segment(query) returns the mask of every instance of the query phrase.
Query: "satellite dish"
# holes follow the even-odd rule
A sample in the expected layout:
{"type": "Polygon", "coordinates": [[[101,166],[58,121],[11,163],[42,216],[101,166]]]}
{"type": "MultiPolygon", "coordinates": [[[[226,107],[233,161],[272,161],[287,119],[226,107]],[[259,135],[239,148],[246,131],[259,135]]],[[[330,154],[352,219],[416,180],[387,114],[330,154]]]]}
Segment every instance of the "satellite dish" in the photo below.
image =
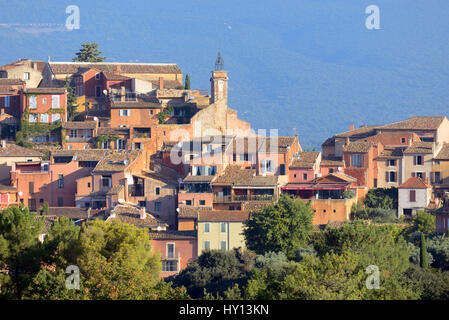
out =
{"type": "Polygon", "coordinates": [[[161,231],[162,228],[159,226],[157,227],[157,231],[161,231]]]}
{"type": "Polygon", "coordinates": [[[338,171],[341,171],[342,169],[342,167],[338,167],[338,171]]]}
{"type": "Polygon", "coordinates": [[[178,178],[178,182],[179,184],[182,183],[183,180],[180,178],[178,178]]]}
{"type": "Polygon", "coordinates": [[[19,196],[22,196],[23,194],[22,190],[21,192],[20,190],[18,193],[19,196]]]}
{"type": "Polygon", "coordinates": [[[94,122],[95,121],[98,121],[98,118],[97,117],[93,117],[94,122]]]}
{"type": "Polygon", "coordinates": [[[180,209],[178,208],[180,207],[176,208],[176,210],[179,214],[180,209]]]}
{"type": "Polygon", "coordinates": [[[108,91],[105,89],[104,91],[103,89],[103,94],[106,95],[107,95],[108,91]]]}

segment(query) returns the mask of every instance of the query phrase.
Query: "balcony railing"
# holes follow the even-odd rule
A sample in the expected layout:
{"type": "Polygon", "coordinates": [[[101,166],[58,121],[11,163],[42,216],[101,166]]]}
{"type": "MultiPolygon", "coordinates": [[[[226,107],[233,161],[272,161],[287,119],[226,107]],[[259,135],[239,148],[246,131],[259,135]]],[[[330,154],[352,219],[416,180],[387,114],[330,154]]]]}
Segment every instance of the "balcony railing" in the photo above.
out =
{"type": "Polygon", "coordinates": [[[273,195],[269,194],[265,194],[267,195],[233,195],[235,196],[229,195],[222,196],[216,195],[214,195],[214,202],[219,203],[239,202],[250,201],[272,201],[275,199],[273,195]]]}

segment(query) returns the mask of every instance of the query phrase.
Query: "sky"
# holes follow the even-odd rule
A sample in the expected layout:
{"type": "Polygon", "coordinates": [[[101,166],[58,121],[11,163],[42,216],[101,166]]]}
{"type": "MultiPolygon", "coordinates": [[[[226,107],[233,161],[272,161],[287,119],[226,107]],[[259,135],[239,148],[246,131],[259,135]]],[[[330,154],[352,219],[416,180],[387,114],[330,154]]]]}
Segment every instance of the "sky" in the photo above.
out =
{"type": "Polygon", "coordinates": [[[318,149],[325,139],[354,125],[382,124],[402,120],[414,115],[447,115],[449,98],[449,1],[445,0],[326,0],[242,1],[226,0],[204,1],[200,0],[182,1],[94,1],[37,0],[33,1],[2,1],[0,8],[0,65],[23,58],[58,61],[70,61],[83,42],[97,42],[108,61],[177,63],[190,78],[194,89],[209,89],[210,73],[214,66],[217,52],[221,51],[229,78],[229,106],[239,112],[239,117],[250,122],[254,129],[278,129],[281,135],[297,134],[304,149],[318,149]],[[73,5],[78,6],[80,15],[80,28],[69,31],[66,27],[67,7],[73,5]],[[370,15],[365,9],[373,4],[379,8],[379,29],[367,29],[366,20],[370,15]]]}

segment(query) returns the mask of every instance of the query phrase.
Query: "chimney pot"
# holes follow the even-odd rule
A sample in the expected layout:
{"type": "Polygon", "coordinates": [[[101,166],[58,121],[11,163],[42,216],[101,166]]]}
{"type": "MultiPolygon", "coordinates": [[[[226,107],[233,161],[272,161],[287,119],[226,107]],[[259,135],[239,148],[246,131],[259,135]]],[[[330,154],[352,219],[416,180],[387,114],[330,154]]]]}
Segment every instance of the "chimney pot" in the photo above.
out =
{"type": "Polygon", "coordinates": [[[159,89],[162,90],[164,89],[164,81],[163,77],[159,77],[159,89]]]}
{"type": "Polygon", "coordinates": [[[2,139],[1,142],[1,146],[2,148],[6,148],[7,145],[6,140],[2,139]]]}
{"type": "Polygon", "coordinates": [[[140,219],[145,219],[147,218],[147,214],[145,208],[145,207],[141,208],[140,209],[140,219]]]}
{"type": "Polygon", "coordinates": [[[351,124],[349,128],[349,131],[354,131],[354,129],[355,129],[353,124],[351,124]]]}
{"type": "Polygon", "coordinates": [[[121,69],[120,65],[117,65],[113,72],[115,74],[120,74],[121,69]]]}

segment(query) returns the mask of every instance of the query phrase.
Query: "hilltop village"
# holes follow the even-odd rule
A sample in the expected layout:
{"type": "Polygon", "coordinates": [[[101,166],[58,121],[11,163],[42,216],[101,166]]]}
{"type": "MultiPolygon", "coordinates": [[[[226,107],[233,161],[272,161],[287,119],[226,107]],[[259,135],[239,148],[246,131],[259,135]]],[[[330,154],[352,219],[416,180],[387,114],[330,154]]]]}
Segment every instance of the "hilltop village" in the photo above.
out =
{"type": "MultiPolygon", "coordinates": [[[[277,201],[283,193],[308,201],[313,209],[313,224],[318,229],[350,220],[352,207],[362,201],[372,188],[398,188],[397,218],[416,215],[419,210],[436,212],[436,227],[438,232],[447,232],[449,208],[443,204],[449,185],[449,120],[444,116],[416,116],[399,122],[355,128],[348,122],[348,131],[336,134],[323,142],[321,151],[303,150],[299,136],[278,136],[266,128],[266,132],[255,132],[228,104],[228,74],[219,55],[210,79],[210,90],[195,90],[183,84],[184,74],[177,64],[97,62],[47,62],[22,59],[0,67],[0,208],[24,205],[45,219],[47,228],[60,217],[68,217],[79,225],[93,219],[116,220],[148,229],[154,251],[160,252],[162,263],[162,278],[176,274],[206,249],[230,250],[246,246],[242,233],[243,223],[260,209],[277,201]]],[[[40,240],[46,237],[45,227],[40,240]]]]}

